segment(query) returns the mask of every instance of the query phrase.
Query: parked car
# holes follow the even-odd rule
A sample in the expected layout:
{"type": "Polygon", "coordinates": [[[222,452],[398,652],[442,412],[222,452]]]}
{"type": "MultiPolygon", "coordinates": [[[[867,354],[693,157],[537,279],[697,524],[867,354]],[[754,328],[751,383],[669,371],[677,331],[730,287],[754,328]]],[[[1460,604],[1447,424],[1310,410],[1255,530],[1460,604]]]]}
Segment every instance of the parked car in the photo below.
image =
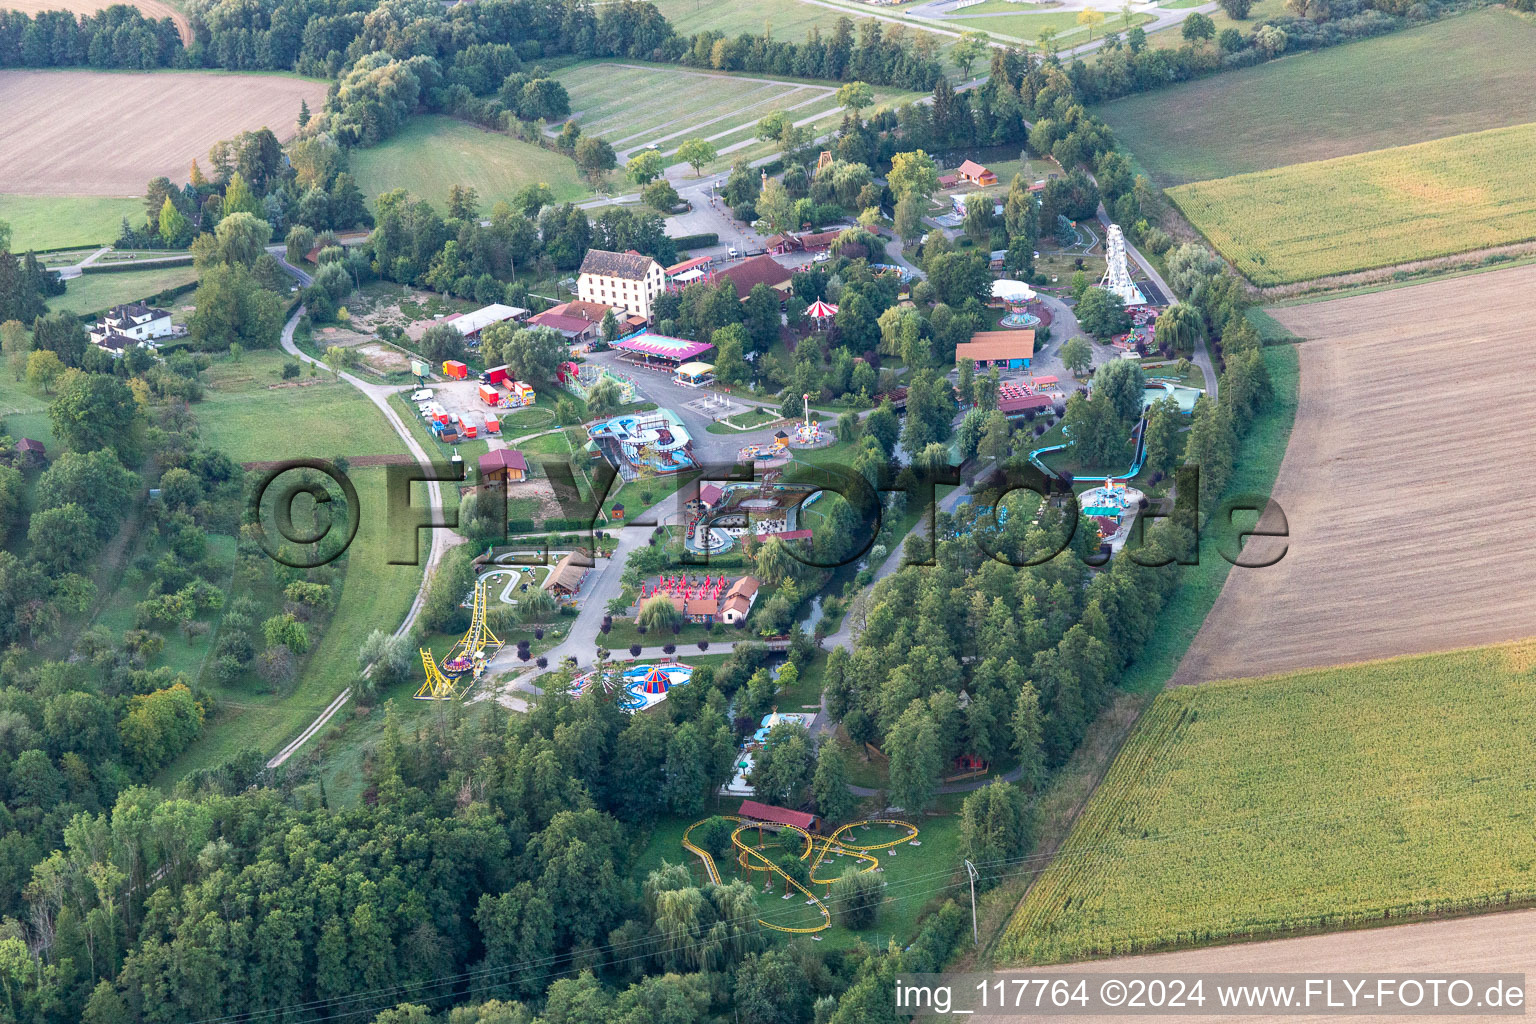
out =
{"type": "Polygon", "coordinates": [[[432,389],[419,389],[412,393],[410,401],[415,402],[421,402],[433,400],[434,394],[432,389]]]}
{"type": "Polygon", "coordinates": [[[739,257],[740,253],[736,247],[733,246],[728,248],[728,256],[731,258],[735,258],[739,257]]]}
{"type": "Polygon", "coordinates": [[[813,263],[822,263],[827,262],[831,259],[829,251],[821,251],[814,254],[813,259],[813,263]]]}

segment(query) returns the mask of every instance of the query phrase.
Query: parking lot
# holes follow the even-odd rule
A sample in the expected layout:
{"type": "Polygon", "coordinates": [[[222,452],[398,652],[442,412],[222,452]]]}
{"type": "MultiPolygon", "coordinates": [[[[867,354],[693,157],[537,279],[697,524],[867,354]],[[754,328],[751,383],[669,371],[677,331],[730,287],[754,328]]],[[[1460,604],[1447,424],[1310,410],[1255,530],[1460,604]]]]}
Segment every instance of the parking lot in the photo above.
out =
{"type": "MultiPolygon", "coordinates": [[[[433,393],[432,401],[438,403],[452,416],[461,418],[475,427],[477,438],[487,438],[493,442],[497,440],[496,435],[487,435],[485,431],[486,416],[501,411],[514,411],[507,407],[493,408],[481,402],[478,392],[479,381],[472,376],[464,381],[450,380],[429,384],[426,389],[433,393]]],[[[406,393],[409,399],[415,392],[415,388],[406,393]]],[[[503,402],[507,391],[502,387],[503,402]]],[[[420,402],[412,402],[419,407],[420,402]]]]}

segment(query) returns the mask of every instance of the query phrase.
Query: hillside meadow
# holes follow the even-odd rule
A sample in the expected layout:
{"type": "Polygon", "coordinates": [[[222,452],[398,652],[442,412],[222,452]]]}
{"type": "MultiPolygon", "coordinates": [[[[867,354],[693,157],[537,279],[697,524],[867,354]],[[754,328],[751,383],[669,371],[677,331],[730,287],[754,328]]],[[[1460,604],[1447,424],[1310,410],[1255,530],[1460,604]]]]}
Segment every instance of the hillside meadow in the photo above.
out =
{"type": "Polygon", "coordinates": [[[413,116],[400,131],[377,146],[356,150],[351,156],[351,168],[364,195],[371,201],[380,193],[400,188],[443,209],[451,186],[458,184],[474,188],[486,213],[497,201],[510,201],[520,188],[537,183],[549,184],[557,201],[578,200],[591,194],[574,162],[562,154],[442,115],[413,116]]]}
{"type": "MultiPolygon", "coordinates": [[[[1119,141],[1162,187],[1364,152],[1536,121],[1536,89],[1532,88],[1530,54],[1536,51],[1536,21],[1501,9],[1488,8],[1403,31],[1283,59],[1117,100],[1094,108],[1112,127],[1119,141]]],[[[1251,33],[1254,20],[1242,24],[1251,33]]]]}
{"type": "Polygon", "coordinates": [[[1536,810],[1529,738],[1536,729],[1536,640],[1512,644],[1176,689],[1161,693],[1136,727],[1054,862],[1043,870],[1002,939],[1002,961],[1047,963],[1522,905],[1536,900],[1536,857],[1530,846],[1530,822],[1536,810]]]}
{"type": "Polygon", "coordinates": [[[1183,185],[1166,193],[1201,233],[1248,278],[1259,286],[1279,285],[1536,239],[1536,193],[1531,190],[1530,154],[1536,150],[1536,124],[1525,124],[1401,147],[1183,185]]]}

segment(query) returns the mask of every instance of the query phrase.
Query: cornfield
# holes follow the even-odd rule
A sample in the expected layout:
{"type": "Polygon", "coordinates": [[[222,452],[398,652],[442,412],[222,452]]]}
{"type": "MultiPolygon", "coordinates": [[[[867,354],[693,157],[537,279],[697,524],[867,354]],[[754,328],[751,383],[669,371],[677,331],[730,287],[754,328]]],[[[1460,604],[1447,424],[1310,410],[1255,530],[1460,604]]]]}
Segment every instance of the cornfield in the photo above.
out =
{"type": "Polygon", "coordinates": [[[1000,953],[1005,962],[1048,963],[1536,903],[1536,766],[1531,757],[1536,728],[1536,641],[1503,645],[1164,691],[1141,720],[1054,862],[1044,870],[1008,927],[1000,953]]]}
{"type": "Polygon", "coordinates": [[[1536,124],[1524,124],[1383,150],[1183,185],[1167,193],[1198,229],[1257,286],[1277,285],[1449,255],[1536,238],[1536,190],[1531,190],[1530,154],[1536,150],[1536,124]]]}

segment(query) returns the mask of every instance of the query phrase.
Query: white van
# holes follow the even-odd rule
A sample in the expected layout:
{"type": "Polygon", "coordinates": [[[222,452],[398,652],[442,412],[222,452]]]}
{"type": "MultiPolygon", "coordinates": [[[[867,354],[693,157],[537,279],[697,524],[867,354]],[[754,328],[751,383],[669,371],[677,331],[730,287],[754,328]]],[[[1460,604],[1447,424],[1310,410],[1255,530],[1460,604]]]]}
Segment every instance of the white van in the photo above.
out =
{"type": "Polygon", "coordinates": [[[412,394],[410,400],[413,402],[423,402],[433,400],[434,394],[432,389],[427,388],[417,390],[412,394]]]}

